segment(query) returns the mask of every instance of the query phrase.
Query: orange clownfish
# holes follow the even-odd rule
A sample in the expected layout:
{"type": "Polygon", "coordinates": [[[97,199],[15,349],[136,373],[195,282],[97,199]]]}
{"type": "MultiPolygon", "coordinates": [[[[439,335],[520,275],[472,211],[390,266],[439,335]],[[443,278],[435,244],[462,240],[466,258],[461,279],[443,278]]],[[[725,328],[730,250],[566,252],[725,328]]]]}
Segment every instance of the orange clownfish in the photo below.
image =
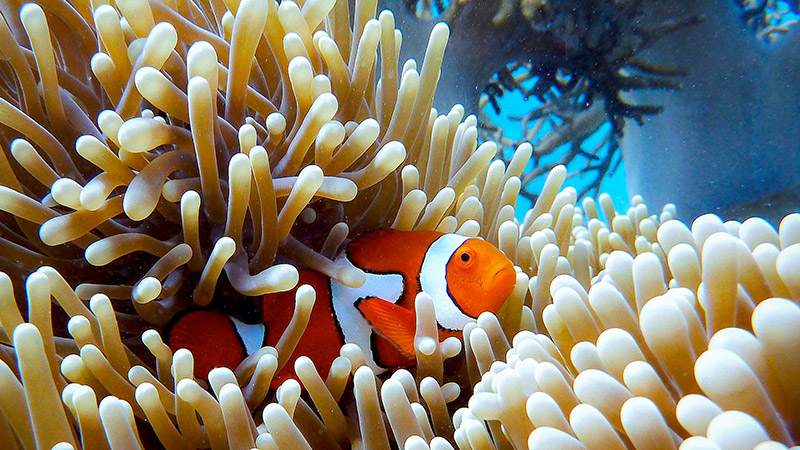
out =
{"type": "MultiPolygon", "coordinates": [[[[301,269],[299,285],[310,284],[316,291],[316,301],[306,330],[284,368],[274,376],[272,384],[275,388],[285,379],[294,377],[294,360],[301,355],[309,356],[322,374],[326,374],[344,342],[357,344],[364,352],[369,366],[377,372],[411,366],[415,361],[413,344],[416,324],[414,301],[416,294],[423,290],[432,297],[441,340],[449,336],[459,336],[465,325],[484,311],[496,312],[510,294],[516,281],[516,271],[506,256],[492,245],[481,239],[430,231],[375,230],[364,234],[351,242],[339,257],[365,272],[366,280],[360,288],[348,287],[316,271],[301,269]]],[[[214,366],[234,368],[247,356],[266,345],[275,345],[292,318],[296,288],[290,291],[263,296],[262,323],[247,324],[225,314],[209,310],[194,310],[178,318],[167,331],[170,349],[188,348],[195,357],[195,376],[202,379],[214,366]]]]}

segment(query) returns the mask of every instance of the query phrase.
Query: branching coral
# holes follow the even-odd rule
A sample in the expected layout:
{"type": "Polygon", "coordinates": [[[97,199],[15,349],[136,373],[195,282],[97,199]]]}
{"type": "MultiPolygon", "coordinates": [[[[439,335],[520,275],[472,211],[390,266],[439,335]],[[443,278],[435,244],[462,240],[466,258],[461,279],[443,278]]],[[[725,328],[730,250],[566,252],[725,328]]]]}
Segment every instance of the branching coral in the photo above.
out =
{"type": "Polygon", "coordinates": [[[795,2],[779,2],[771,0],[763,1],[744,1],[740,0],[735,3],[742,9],[741,17],[742,21],[755,31],[758,37],[767,42],[774,42],[782,36],[789,33],[790,29],[797,24],[796,13],[797,15],[799,5],[795,2]]]}
{"type": "MultiPolygon", "coordinates": [[[[562,94],[553,90],[542,95],[547,101],[518,117],[509,116],[509,120],[518,121],[521,129],[521,138],[512,140],[507,137],[508,130],[493,123],[484,110],[486,101],[497,105],[496,97],[482,97],[481,106],[480,138],[500,143],[504,150],[513,149],[525,142],[532,142],[534,146],[533,167],[523,173],[521,194],[533,201],[537,195],[533,187],[534,180],[545,175],[557,165],[577,167],[571,176],[580,178],[583,182],[579,192],[579,198],[599,195],[602,183],[622,164],[622,156],[619,150],[619,136],[611,126],[600,129],[609,122],[602,102],[594,102],[588,109],[581,97],[580,91],[585,90],[585,84],[571,88],[571,94],[562,94]],[[595,143],[596,136],[603,136],[595,143]],[[554,161],[545,163],[546,158],[554,161]]],[[[521,84],[530,79],[530,74],[523,73],[516,75],[512,74],[513,65],[504,75],[504,83],[515,85],[524,90],[521,84]]],[[[493,79],[494,92],[503,93],[505,88],[495,85],[493,79]]],[[[501,151],[498,156],[505,155],[507,151],[501,151]]]]}
{"type": "MultiPolygon", "coordinates": [[[[624,124],[631,119],[638,124],[662,111],[665,99],[644,101],[630,93],[679,90],[684,78],[694,67],[665,60],[649,49],[656,43],[669,43],[683,31],[695,28],[704,16],[679,6],[661,7],[661,3],[638,0],[622,2],[608,1],[508,0],[500,2],[461,1],[443,2],[416,1],[404,2],[420,18],[430,17],[433,8],[452,26],[457,46],[447,64],[460,67],[462,75],[440,89],[440,97],[464,103],[468,110],[478,111],[482,138],[502,143],[508,153],[525,141],[533,143],[536,157],[530,179],[535,179],[557,164],[567,165],[586,178],[580,197],[590,192],[597,196],[601,183],[622,158],[618,142],[622,137],[624,124]],[[518,135],[516,126],[508,127],[503,119],[522,120],[522,132],[519,140],[509,141],[509,135],[518,135]],[[499,99],[509,94],[522,97],[525,101],[520,106],[513,99],[501,110],[499,99]],[[499,121],[482,112],[490,108],[500,115],[499,121]],[[448,86],[459,86],[453,94],[448,86]]],[[[420,27],[417,20],[405,20],[404,25],[420,27]]],[[[533,191],[523,182],[523,192],[533,191]]]]}
{"type": "Polygon", "coordinates": [[[514,219],[521,174],[534,150],[523,143],[508,162],[494,161],[495,143],[477,144],[477,120],[457,105],[441,116],[431,106],[448,31],[445,25],[435,27],[420,71],[412,60],[399,69],[396,56],[402,39],[388,10],[375,18],[375,3],[357,2],[352,32],[346,2],[244,0],[240,3],[144,2],[127,0],[103,5],[45,3],[3,8],[2,142],[0,268],[0,428],[5,444],[23,448],[345,448],[470,449],[602,443],[651,449],[693,435],[715,442],[732,423],[745,423],[749,442],[772,439],[788,445],[797,435],[795,404],[797,305],[786,298],[798,299],[798,216],[788,216],[778,233],[762,220],[723,223],[711,215],[686,228],[668,207],[656,218],[638,198],[627,214],[616,214],[607,196],[577,204],[577,191],[562,187],[567,169],[556,166],[524,221],[514,219]],[[424,291],[416,298],[416,368],[379,378],[366,366],[361,348],[346,344],[326,375],[306,356],[293,363],[297,376],[270,393],[271,378],[285,365],[316,301],[313,288],[297,289],[294,317],[276,346],[259,349],[234,370],[214,368],[206,381],[193,379],[193,354],[183,349],[172,352],[156,330],[181,308],[207,306],[235,310],[251,296],[294,287],[297,265],[312,268],[356,286],[362,275],[332,260],[349,237],[371,228],[389,228],[435,230],[482,237],[499,247],[519,268],[514,291],[496,316],[487,313],[465,328],[463,346],[456,338],[439,342],[431,298],[424,291]],[[720,387],[720,370],[742,395],[734,397],[720,387]],[[650,447],[646,432],[664,437],[650,447]]]}
{"type": "MultiPolygon", "coordinates": [[[[491,3],[460,1],[436,2],[411,0],[402,2],[418,17],[430,19],[436,9],[440,19],[451,23],[471,26],[476,25],[492,29],[502,39],[514,37],[502,54],[507,60],[493,70],[498,73],[493,80],[481,80],[485,93],[495,109],[499,109],[496,99],[507,90],[521,90],[525,96],[533,95],[544,101],[543,95],[551,89],[580,100],[589,107],[595,98],[602,102],[615,131],[620,135],[625,118],[641,123],[644,117],[658,112],[662,109],[659,105],[635,104],[622,97],[621,92],[642,89],[677,89],[681,84],[674,78],[685,70],[647,60],[642,54],[652,43],[670,33],[702,21],[702,16],[685,14],[654,22],[647,14],[654,5],[642,0],[619,2],[602,0],[575,2],[555,0],[507,0],[491,3]],[[527,89],[522,87],[508,71],[508,64],[524,68],[526,77],[535,79],[534,87],[527,89]],[[526,29],[521,33],[512,33],[511,29],[526,29]],[[581,90],[569,92],[581,85],[581,90]]],[[[486,57],[493,62],[498,58],[486,57]]],[[[488,45],[494,51],[494,45],[488,45]]]]}
{"type": "Polygon", "coordinates": [[[494,19],[496,23],[513,20],[518,14],[532,29],[523,45],[530,48],[528,58],[521,58],[527,65],[528,72],[536,77],[536,83],[529,92],[516,83],[504,83],[504,89],[519,89],[541,98],[550,88],[563,92],[581,84],[586,84],[576,95],[588,106],[596,99],[604,101],[604,107],[616,132],[621,133],[624,119],[629,118],[641,123],[643,117],[660,111],[660,106],[629,103],[621,96],[621,92],[636,89],[675,89],[680,86],[672,77],[681,73],[679,69],[642,60],[641,52],[665,34],[696,23],[700,17],[681,17],[653,24],[643,16],[648,6],[642,1],[623,2],[603,1],[585,2],[577,8],[573,2],[525,0],[516,5],[510,0],[498,8],[494,19]]]}

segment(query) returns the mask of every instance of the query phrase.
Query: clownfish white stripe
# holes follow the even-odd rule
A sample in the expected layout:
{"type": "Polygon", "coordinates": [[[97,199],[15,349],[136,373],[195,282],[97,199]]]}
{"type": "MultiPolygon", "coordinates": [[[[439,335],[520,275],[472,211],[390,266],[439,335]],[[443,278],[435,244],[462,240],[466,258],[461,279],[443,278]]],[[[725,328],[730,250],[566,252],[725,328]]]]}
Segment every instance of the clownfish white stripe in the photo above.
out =
{"type": "Polygon", "coordinates": [[[247,324],[240,321],[235,318],[229,316],[235,327],[245,347],[246,354],[250,355],[261,348],[264,344],[265,328],[264,324],[260,323],[254,324],[247,324]]]}
{"type": "MultiPolygon", "coordinates": [[[[372,327],[355,305],[360,300],[371,297],[376,297],[395,304],[403,296],[404,283],[402,274],[377,274],[367,272],[364,284],[358,288],[354,288],[343,285],[334,279],[330,279],[330,285],[332,301],[335,317],[344,336],[345,342],[356,344],[361,347],[366,355],[372,355],[372,343],[371,339],[372,327]]],[[[371,369],[378,372],[385,370],[377,365],[372,358],[368,357],[367,362],[371,369]]],[[[338,260],[344,259],[352,265],[343,254],[338,260]]]]}
{"type": "Polygon", "coordinates": [[[447,264],[454,253],[469,237],[453,234],[444,234],[434,241],[428,249],[425,255],[420,272],[420,283],[422,290],[432,297],[437,319],[442,327],[452,330],[461,330],[468,323],[474,319],[465,314],[456,304],[449,294],[447,287],[447,264]]]}

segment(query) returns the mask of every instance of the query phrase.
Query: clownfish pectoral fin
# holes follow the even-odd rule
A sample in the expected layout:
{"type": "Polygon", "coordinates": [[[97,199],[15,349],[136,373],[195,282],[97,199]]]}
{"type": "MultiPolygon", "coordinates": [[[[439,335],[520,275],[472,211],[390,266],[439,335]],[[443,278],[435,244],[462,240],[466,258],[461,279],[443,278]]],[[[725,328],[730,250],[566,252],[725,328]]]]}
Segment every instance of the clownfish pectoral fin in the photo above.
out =
{"type": "Polygon", "coordinates": [[[414,312],[397,304],[374,297],[368,297],[357,302],[356,306],[372,327],[385,337],[394,343],[408,357],[414,357],[414,342],[416,322],[414,312]]]}

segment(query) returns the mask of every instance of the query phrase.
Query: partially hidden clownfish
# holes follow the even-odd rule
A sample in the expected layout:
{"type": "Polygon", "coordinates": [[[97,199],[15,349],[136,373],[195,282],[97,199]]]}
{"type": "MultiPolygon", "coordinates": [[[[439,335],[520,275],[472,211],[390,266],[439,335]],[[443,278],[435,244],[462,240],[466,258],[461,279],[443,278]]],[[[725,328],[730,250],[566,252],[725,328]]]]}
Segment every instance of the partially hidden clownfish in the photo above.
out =
{"type": "MultiPolygon", "coordinates": [[[[365,272],[366,280],[360,288],[348,287],[314,270],[299,270],[299,285],[308,284],[316,290],[316,299],[306,330],[286,364],[273,378],[272,386],[276,387],[287,378],[294,378],[294,360],[301,355],[311,357],[320,372],[326,374],[344,343],[355,343],[363,350],[369,366],[377,372],[414,365],[415,296],[423,290],[432,297],[441,339],[459,335],[464,326],[483,312],[497,312],[513,289],[517,273],[507,257],[491,244],[481,239],[430,231],[375,230],[361,235],[350,243],[339,257],[365,272]]],[[[270,294],[263,296],[263,323],[247,324],[225,314],[211,310],[193,310],[179,317],[168,330],[168,345],[174,351],[182,347],[191,350],[195,359],[195,376],[205,379],[209,370],[216,367],[235,368],[246,357],[266,345],[275,346],[292,318],[296,287],[290,291],[270,294]]]]}

